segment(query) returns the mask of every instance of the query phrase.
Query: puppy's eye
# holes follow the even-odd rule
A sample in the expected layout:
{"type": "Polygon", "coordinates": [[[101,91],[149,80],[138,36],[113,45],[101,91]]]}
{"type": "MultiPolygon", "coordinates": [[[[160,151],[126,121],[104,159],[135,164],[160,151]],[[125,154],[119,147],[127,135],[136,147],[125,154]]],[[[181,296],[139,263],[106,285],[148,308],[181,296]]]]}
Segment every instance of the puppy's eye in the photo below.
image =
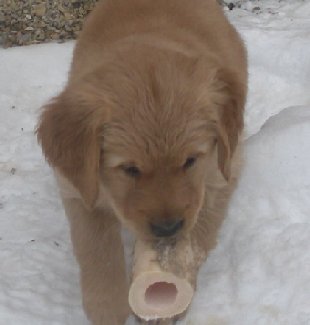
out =
{"type": "Polygon", "coordinates": [[[131,177],[136,178],[140,176],[141,174],[141,172],[138,167],[134,166],[122,166],[122,168],[126,175],[130,176],[131,177]]]}
{"type": "Polygon", "coordinates": [[[183,166],[184,169],[188,169],[194,165],[196,163],[197,159],[196,157],[188,157],[186,161],[183,166]]]}

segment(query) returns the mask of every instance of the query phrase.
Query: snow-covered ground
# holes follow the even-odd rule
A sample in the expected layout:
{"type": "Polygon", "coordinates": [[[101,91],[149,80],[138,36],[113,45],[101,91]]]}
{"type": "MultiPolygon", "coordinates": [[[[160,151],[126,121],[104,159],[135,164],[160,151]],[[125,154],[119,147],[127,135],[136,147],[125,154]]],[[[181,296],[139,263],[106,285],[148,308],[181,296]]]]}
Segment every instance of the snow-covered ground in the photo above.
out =
{"type": "MultiPolygon", "coordinates": [[[[246,162],[239,186],[232,201],[228,216],[221,230],[218,244],[200,273],[197,292],[190,311],[181,325],[310,325],[310,69],[310,0],[255,1],[230,1],[242,6],[226,13],[242,34],[248,48],[250,71],[250,91],[246,114],[246,162]]],[[[0,50],[0,325],[84,325],[88,324],[82,310],[78,279],[78,269],[71,251],[68,227],[51,173],[42,156],[33,133],[40,106],[63,87],[71,58],[73,42],[60,45],[54,44],[0,50]]]]}

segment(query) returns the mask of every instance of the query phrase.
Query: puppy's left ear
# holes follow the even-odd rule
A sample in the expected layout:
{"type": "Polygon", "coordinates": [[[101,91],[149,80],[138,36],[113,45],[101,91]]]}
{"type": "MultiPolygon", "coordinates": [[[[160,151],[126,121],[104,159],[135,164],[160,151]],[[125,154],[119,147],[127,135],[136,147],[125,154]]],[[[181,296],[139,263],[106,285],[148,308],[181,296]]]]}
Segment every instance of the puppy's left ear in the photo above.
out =
{"type": "Polygon", "coordinates": [[[218,156],[218,165],[221,172],[227,181],[230,179],[231,169],[231,161],[237,146],[241,132],[242,132],[244,124],[243,116],[247,90],[246,80],[242,81],[242,77],[235,72],[224,69],[220,69],[217,74],[217,82],[219,113],[219,120],[217,124],[217,134],[218,156]]]}
{"type": "Polygon", "coordinates": [[[107,119],[107,112],[106,103],[103,102],[102,94],[97,94],[96,88],[87,83],[81,84],[68,86],[63,92],[50,103],[44,107],[41,116],[37,130],[37,136],[47,160],[51,166],[55,168],[73,184],[80,193],[87,207],[92,208],[95,204],[99,190],[99,168],[101,152],[102,131],[103,126],[107,119]]]}

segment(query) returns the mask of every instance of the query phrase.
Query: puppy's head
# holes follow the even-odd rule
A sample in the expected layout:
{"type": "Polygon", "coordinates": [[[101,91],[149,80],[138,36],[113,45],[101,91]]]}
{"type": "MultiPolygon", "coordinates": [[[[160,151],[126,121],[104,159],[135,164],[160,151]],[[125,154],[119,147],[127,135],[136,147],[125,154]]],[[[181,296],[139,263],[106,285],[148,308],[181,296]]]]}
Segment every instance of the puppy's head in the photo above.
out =
{"type": "Polygon", "coordinates": [[[86,205],[91,209],[98,202],[99,188],[120,220],[142,238],[168,237],[188,232],[192,229],[205,198],[205,184],[212,181],[219,175],[228,181],[230,176],[230,162],[238,141],[238,135],[242,128],[242,113],[244,101],[243,86],[238,84],[235,74],[222,69],[215,65],[205,65],[204,60],[188,58],[180,55],[163,53],[157,54],[155,58],[144,53],[143,57],[119,57],[116,64],[107,64],[88,76],[68,86],[61,95],[44,109],[38,131],[38,136],[46,156],[51,165],[59,170],[80,192],[86,205]]]}

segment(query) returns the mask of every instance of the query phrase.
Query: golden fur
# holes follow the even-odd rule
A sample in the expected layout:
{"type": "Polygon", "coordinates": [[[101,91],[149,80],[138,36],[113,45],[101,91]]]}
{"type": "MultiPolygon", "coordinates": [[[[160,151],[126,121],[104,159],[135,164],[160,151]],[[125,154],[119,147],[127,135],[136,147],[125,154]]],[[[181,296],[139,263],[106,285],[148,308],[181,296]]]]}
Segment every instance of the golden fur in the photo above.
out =
{"type": "Polygon", "coordinates": [[[92,323],[98,325],[123,325],[129,313],[127,302],[128,285],[126,279],[123,252],[119,230],[122,223],[144,240],[155,240],[150,230],[150,223],[156,223],[175,218],[184,218],[184,226],[177,237],[190,235],[197,244],[203,261],[215,243],[217,231],[223,218],[238,172],[239,144],[243,126],[243,113],[246,95],[247,75],[246,54],[239,36],[227,20],[215,0],[106,0],[100,2],[88,18],[75,48],[68,84],[61,94],[44,108],[38,128],[38,138],[48,161],[56,173],[65,209],[70,222],[74,250],[80,265],[84,307],[92,323]]]}

